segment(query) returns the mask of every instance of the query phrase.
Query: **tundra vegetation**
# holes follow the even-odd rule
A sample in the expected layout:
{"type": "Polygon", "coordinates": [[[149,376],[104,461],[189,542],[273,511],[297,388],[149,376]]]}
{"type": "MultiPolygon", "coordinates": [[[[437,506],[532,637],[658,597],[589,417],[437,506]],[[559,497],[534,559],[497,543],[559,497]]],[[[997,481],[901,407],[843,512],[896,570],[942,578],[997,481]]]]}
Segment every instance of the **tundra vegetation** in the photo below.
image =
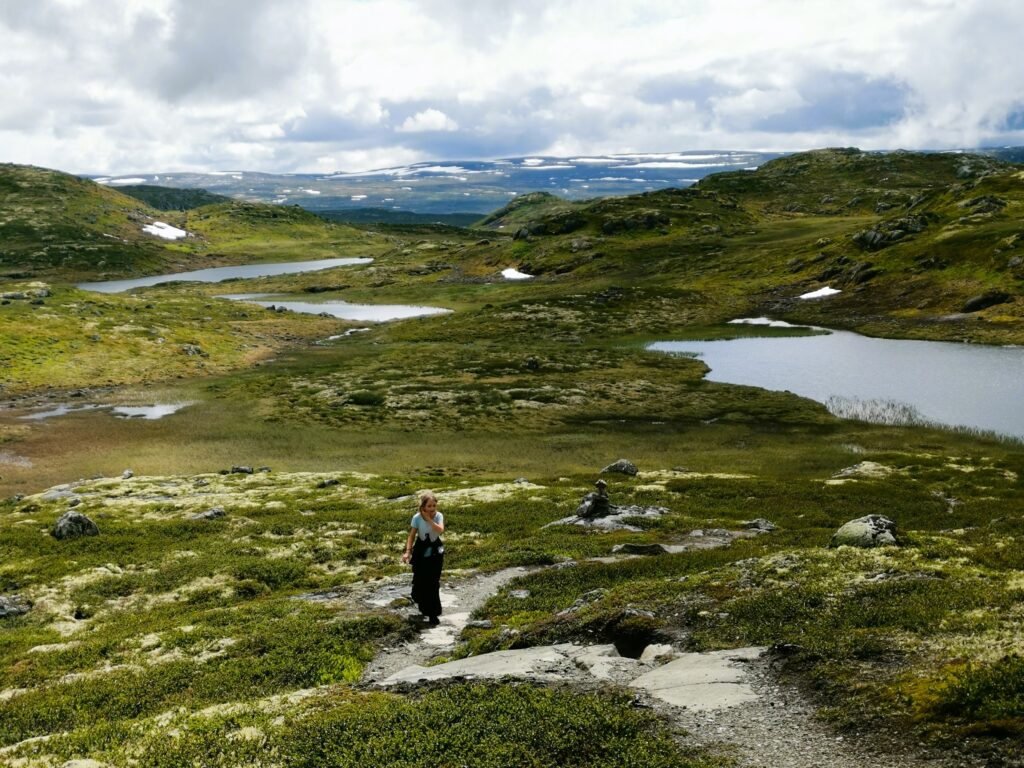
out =
{"type": "Polygon", "coordinates": [[[781,680],[812,698],[837,735],[886,728],[913,750],[922,743],[1010,764],[1024,749],[1024,509],[1020,442],[967,432],[846,420],[791,394],[707,382],[700,360],[645,351],[647,340],[808,332],[726,324],[731,318],[762,315],[892,337],[1016,344],[1024,343],[1024,170],[983,156],[822,150],[775,160],[756,171],[713,175],[692,188],[570,204],[546,194],[525,195],[468,229],[409,225],[354,227],[327,222],[295,208],[231,202],[163,212],[108,188],[41,168],[0,167],[0,383],[6,403],[0,428],[0,594],[22,607],[0,618],[0,759],[44,766],[83,756],[114,765],[729,765],[729,757],[687,747],[687,738],[619,691],[504,683],[439,685],[403,694],[368,690],[358,680],[378,648],[410,639],[415,629],[395,612],[361,599],[374,584],[396,575],[413,493],[437,490],[449,527],[449,575],[534,566],[483,605],[456,652],[462,655],[569,640],[636,646],[666,640],[691,651],[769,645],[781,680]],[[73,282],[263,261],[294,261],[372,255],[372,264],[229,284],[167,284],[123,294],[86,293],[73,282]],[[369,303],[430,304],[455,311],[344,334],[359,324],[214,298],[244,291],[369,303]],[[601,532],[547,524],[571,514],[602,466],[628,456],[642,471],[608,480],[614,503],[665,507],[666,515],[635,520],[638,531],[601,532]],[[602,562],[616,544],[687,541],[696,529],[735,529],[761,516],[777,529],[718,548],[602,562]],[[118,420],[97,409],[34,423],[15,418],[35,403],[76,401],[93,403],[190,402],[191,406],[161,421],[118,420]],[[868,550],[826,546],[837,526],[875,512],[898,522],[899,546],[868,550]],[[100,535],[57,541],[49,531],[71,504],[96,522],[100,535]],[[141,231],[155,220],[191,233],[166,242],[141,231]],[[843,291],[821,302],[794,299],[825,284],[843,291]],[[499,277],[511,265],[535,278],[513,282],[499,277]],[[220,474],[239,463],[273,471],[220,474]]]}

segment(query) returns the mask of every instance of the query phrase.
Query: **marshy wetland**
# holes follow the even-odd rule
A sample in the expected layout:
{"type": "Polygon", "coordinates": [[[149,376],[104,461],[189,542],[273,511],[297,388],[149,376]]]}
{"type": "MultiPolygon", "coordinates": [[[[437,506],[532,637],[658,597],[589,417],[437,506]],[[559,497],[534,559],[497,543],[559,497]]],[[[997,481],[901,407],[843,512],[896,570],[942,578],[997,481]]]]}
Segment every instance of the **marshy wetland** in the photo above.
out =
{"type": "MultiPolygon", "coordinates": [[[[134,233],[151,211],[108,190],[36,169],[3,168],[25,190],[3,203],[23,227],[5,241],[0,313],[3,407],[0,419],[0,595],[9,600],[0,627],[0,763],[49,766],[80,758],[112,765],[758,765],[758,747],[743,734],[773,730],[775,765],[798,766],[804,748],[836,765],[1015,765],[1024,739],[1024,508],[1021,442],[984,433],[843,419],[798,393],[713,381],[704,361],[649,349],[657,339],[808,341],[806,329],[730,324],[729,319],[762,315],[878,337],[1003,345],[1024,343],[1019,253],[1024,245],[1024,181],[1018,168],[978,158],[969,177],[957,176],[964,157],[825,151],[776,160],[756,172],[710,176],[694,188],[580,203],[527,195],[468,230],[434,227],[345,227],[289,209],[227,203],[161,216],[193,236],[163,244],[134,233]],[[631,662],[648,646],[670,645],[669,655],[766,648],[744,667],[760,699],[717,716],[751,724],[726,728],[609,679],[444,681],[382,688],[375,666],[384,653],[427,652],[408,606],[374,599],[408,579],[399,559],[417,491],[435,489],[448,526],[445,587],[458,596],[510,567],[525,571],[479,598],[453,644],[427,648],[432,663],[563,643],[612,647],[631,662]],[[175,283],[103,295],[73,284],[255,262],[306,262],[313,258],[373,258],[321,272],[271,275],[226,284],[175,283]],[[217,299],[228,291],[289,300],[444,307],[452,312],[372,324],[217,299]],[[638,475],[605,474],[613,504],[660,512],[628,518],[635,531],[549,524],[571,515],[603,467],[624,456],[639,467],[638,475]],[[827,546],[839,525],[871,513],[896,521],[899,545],[869,549],[827,546]],[[134,407],[189,403],[161,419],[113,418],[108,408],[84,407],[53,419],[20,418],[59,405],[134,407]],[[69,509],[93,519],[100,535],[58,540],[49,531],[69,509]],[[875,248],[865,230],[891,238],[896,217],[918,217],[921,228],[875,248]],[[796,298],[827,284],[843,292],[810,302],[796,298]],[[968,314],[963,305],[985,294],[1004,298],[968,314]],[[629,546],[668,545],[662,554],[631,556],[629,546]],[[96,238],[80,216],[97,209],[96,238]],[[505,280],[510,265],[533,279],[505,280]],[[1004,203],[978,211],[983,195],[1004,203]]],[[[637,660],[652,672],[668,657],[637,660]]]]}

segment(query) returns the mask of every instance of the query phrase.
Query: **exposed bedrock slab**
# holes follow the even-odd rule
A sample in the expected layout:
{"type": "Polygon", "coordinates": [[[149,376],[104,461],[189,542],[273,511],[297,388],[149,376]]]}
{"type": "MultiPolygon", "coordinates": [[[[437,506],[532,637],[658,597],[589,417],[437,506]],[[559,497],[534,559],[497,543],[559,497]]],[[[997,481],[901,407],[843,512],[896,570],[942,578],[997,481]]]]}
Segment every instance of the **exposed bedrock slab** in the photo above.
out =
{"type": "Polygon", "coordinates": [[[619,656],[613,645],[585,646],[565,644],[499,651],[428,667],[416,665],[407,667],[383,680],[380,684],[386,686],[452,679],[491,679],[511,677],[542,682],[600,681],[617,683],[641,690],[669,704],[697,711],[711,711],[735,706],[758,698],[747,681],[744,663],[761,658],[764,648],[746,648],[708,653],[687,653],[670,662],[652,669],[650,664],[619,656]]]}
{"type": "Polygon", "coordinates": [[[698,711],[705,711],[726,708],[754,700],[757,696],[746,680],[744,663],[758,659],[766,649],[753,647],[706,653],[687,653],[668,663],[639,676],[630,683],[631,687],[641,689],[670,704],[698,711]]]}

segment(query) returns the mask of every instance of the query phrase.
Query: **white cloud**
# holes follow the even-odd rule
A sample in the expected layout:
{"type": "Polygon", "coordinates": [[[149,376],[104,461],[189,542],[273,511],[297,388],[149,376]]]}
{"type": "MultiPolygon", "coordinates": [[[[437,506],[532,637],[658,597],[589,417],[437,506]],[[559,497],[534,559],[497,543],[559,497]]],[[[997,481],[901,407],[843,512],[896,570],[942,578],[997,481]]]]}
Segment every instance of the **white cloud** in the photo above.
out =
{"type": "Polygon", "coordinates": [[[40,0],[0,6],[0,160],[111,174],[232,167],[272,171],[357,170],[447,158],[661,152],[686,149],[745,147],[795,149],[832,144],[884,147],[952,147],[985,143],[1024,144],[1024,57],[1017,55],[1024,5],[1013,0],[857,0],[847,2],[647,0],[643,3],[591,0],[367,0],[349,4],[329,0],[224,0],[206,5],[184,0],[40,0]]]}
{"type": "Polygon", "coordinates": [[[407,118],[397,130],[403,133],[413,133],[433,131],[458,131],[458,124],[443,112],[432,107],[407,118]]]}

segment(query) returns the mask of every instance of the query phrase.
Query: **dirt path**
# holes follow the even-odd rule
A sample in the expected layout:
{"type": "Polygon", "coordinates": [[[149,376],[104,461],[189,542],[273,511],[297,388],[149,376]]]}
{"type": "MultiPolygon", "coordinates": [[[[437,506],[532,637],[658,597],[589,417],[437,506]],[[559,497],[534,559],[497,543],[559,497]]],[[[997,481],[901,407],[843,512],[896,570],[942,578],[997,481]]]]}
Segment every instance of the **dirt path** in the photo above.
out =
{"type": "MultiPolygon", "coordinates": [[[[449,655],[456,645],[460,634],[468,622],[473,611],[480,607],[504,585],[513,579],[529,572],[527,568],[518,567],[487,574],[464,577],[445,578],[440,594],[443,611],[439,626],[422,628],[415,640],[396,647],[384,649],[365,669],[362,680],[367,683],[380,682],[401,670],[411,666],[422,666],[435,657],[449,655]]],[[[386,607],[396,600],[409,597],[411,587],[411,572],[388,582],[362,598],[367,604],[379,607],[386,607]]],[[[415,607],[397,609],[411,619],[417,615],[415,607]]]]}
{"type": "MultiPolygon", "coordinates": [[[[884,734],[874,730],[840,736],[816,719],[813,705],[796,690],[779,684],[764,649],[754,648],[701,654],[672,651],[670,657],[631,659],[620,657],[612,645],[582,646],[570,643],[490,653],[427,667],[431,658],[450,655],[473,611],[514,578],[530,572],[524,568],[513,568],[490,574],[454,577],[445,581],[441,593],[445,613],[439,627],[423,629],[413,641],[382,651],[366,668],[362,681],[375,686],[406,688],[423,682],[459,678],[497,678],[510,676],[542,683],[571,684],[587,690],[609,684],[627,687],[674,726],[686,732],[686,743],[702,745],[732,757],[741,768],[972,768],[983,764],[943,755],[902,755],[901,733],[884,734]]],[[[379,586],[361,597],[367,604],[384,607],[408,595],[410,580],[406,575],[379,586]]],[[[415,609],[398,608],[408,615],[415,609]]]]}

